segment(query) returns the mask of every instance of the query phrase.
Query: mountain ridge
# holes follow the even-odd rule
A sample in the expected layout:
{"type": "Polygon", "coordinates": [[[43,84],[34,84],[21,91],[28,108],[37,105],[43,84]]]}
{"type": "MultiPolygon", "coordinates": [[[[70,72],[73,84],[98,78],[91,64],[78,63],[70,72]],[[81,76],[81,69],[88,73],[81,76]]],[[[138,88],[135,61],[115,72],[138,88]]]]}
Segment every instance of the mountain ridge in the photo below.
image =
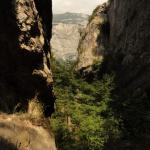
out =
{"type": "Polygon", "coordinates": [[[62,23],[70,24],[68,23],[73,24],[81,24],[81,22],[84,22],[86,25],[87,21],[87,20],[89,16],[89,15],[81,13],[77,13],[67,12],[66,13],[58,14],[53,14],[53,24],[62,23]]]}

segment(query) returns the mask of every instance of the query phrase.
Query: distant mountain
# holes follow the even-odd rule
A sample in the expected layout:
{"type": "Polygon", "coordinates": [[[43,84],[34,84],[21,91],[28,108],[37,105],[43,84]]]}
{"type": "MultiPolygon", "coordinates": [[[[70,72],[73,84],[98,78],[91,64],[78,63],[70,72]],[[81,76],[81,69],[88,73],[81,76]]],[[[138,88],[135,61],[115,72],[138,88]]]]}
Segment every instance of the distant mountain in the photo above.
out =
{"type": "Polygon", "coordinates": [[[54,14],[53,21],[53,32],[51,42],[53,56],[58,60],[76,60],[77,58],[77,49],[80,37],[80,32],[86,25],[88,21],[88,15],[79,13],[72,13],[66,12],[68,13],[60,14],[54,14]]]}
{"type": "Polygon", "coordinates": [[[68,24],[60,23],[54,26],[53,27],[53,34],[51,42],[52,47],[52,51],[54,58],[56,58],[58,60],[76,60],[77,56],[77,49],[80,37],[79,30],[79,29],[81,25],[73,24],[68,24]]]}
{"type": "Polygon", "coordinates": [[[59,14],[54,14],[53,17],[53,23],[56,24],[60,23],[73,24],[86,24],[89,16],[86,14],[79,13],[75,13],[65,12],[67,13],[59,14]]]}

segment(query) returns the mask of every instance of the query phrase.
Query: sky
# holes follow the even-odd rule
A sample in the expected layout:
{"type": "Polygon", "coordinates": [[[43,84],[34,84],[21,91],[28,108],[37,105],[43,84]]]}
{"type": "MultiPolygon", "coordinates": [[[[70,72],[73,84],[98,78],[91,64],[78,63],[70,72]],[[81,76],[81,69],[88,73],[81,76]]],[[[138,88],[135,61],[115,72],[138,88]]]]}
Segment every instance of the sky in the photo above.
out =
{"type": "Polygon", "coordinates": [[[53,0],[53,12],[56,13],[74,12],[79,13],[91,14],[94,8],[98,5],[103,3],[107,1],[108,0],[53,0]]]}

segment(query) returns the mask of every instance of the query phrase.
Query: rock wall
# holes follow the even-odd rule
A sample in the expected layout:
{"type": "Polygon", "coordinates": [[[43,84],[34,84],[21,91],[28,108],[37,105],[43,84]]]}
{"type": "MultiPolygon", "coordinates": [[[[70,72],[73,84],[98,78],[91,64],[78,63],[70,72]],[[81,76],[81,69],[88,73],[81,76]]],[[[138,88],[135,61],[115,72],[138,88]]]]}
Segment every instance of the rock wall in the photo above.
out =
{"type": "Polygon", "coordinates": [[[150,22],[149,18],[150,14],[150,6],[148,0],[134,0],[130,1],[120,0],[112,0],[110,4],[109,13],[110,33],[109,44],[108,55],[106,55],[104,61],[106,72],[114,72],[116,77],[115,80],[114,100],[112,104],[112,109],[114,113],[121,121],[120,125],[123,133],[120,145],[120,147],[116,146],[115,150],[118,149],[147,150],[148,150],[150,145],[150,137],[149,139],[150,132],[149,128],[150,124],[149,115],[150,101],[150,77],[149,79],[150,73],[150,26],[150,22]]]}
{"type": "Polygon", "coordinates": [[[47,117],[50,117],[54,110],[54,101],[55,99],[52,90],[52,85],[53,81],[52,76],[50,65],[50,45],[52,22],[52,0],[1,0],[0,3],[0,73],[0,111],[6,114],[0,114],[0,149],[10,150],[11,149],[25,150],[29,149],[34,150],[42,149],[47,150],[56,150],[54,138],[49,127],[50,126],[47,117]],[[21,115],[15,115],[18,111],[21,115]],[[14,115],[7,115],[12,113],[14,115]]]}
{"type": "MultiPolygon", "coordinates": [[[[50,116],[53,111],[53,107],[54,99],[52,92],[52,76],[50,68],[50,47],[49,42],[51,37],[52,17],[52,9],[51,1],[45,0],[42,1],[38,0],[2,0],[0,3],[0,69],[0,107],[1,111],[9,113],[20,110],[28,111],[28,104],[32,99],[40,103],[43,108],[44,116],[50,116]]],[[[33,112],[35,109],[31,108],[30,112],[33,112]]]]}
{"type": "Polygon", "coordinates": [[[56,150],[55,142],[54,137],[49,126],[49,123],[43,119],[42,118],[40,122],[35,119],[28,117],[25,115],[10,115],[0,114],[0,149],[3,150],[47,150],[56,150]]]}
{"type": "Polygon", "coordinates": [[[78,57],[77,70],[89,70],[91,66],[92,65],[98,61],[102,61],[105,48],[105,44],[107,43],[107,37],[105,31],[107,31],[107,15],[107,5],[105,2],[105,4],[98,6],[97,7],[93,12],[89,19],[89,22],[85,30],[81,33],[81,37],[78,48],[78,57]]]}
{"type": "Polygon", "coordinates": [[[149,42],[150,36],[150,25],[149,27],[150,22],[148,18],[150,14],[150,8],[147,0],[139,1],[141,0],[127,1],[123,1],[115,0],[111,3],[109,12],[110,28],[110,52],[113,56],[113,58],[117,60],[115,61],[114,59],[114,64],[117,64],[116,68],[116,70],[118,65],[119,70],[118,70],[120,78],[124,77],[123,78],[122,82],[123,86],[128,86],[135,87],[145,87],[149,88],[149,80],[148,76],[149,70],[149,62],[150,64],[149,56],[150,40],[149,42]]]}

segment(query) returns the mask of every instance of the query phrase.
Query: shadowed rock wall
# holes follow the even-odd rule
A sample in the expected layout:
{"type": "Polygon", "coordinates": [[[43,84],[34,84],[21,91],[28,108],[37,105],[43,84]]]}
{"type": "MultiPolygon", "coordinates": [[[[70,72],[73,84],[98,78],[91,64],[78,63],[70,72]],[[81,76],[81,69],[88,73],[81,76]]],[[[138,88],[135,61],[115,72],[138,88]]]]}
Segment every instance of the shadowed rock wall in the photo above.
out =
{"type": "MultiPolygon", "coordinates": [[[[50,47],[49,42],[51,37],[52,17],[52,7],[51,0],[41,0],[43,1],[35,0],[2,0],[0,3],[0,69],[0,107],[1,111],[9,113],[20,110],[28,111],[28,105],[29,101],[34,100],[39,103],[40,103],[43,108],[44,115],[47,117],[50,116],[53,111],[54,98],[51,85],[53,81],[50,66],[50,47]]],[[[33,112],[35,108],[30,108],[29,112],[33,112]]]]}
{"type": "Polygon", "coordinates": [[[52,22],[52,0],[1,0],[0,3],[0,111],[6,114],[0,114],[0,149],[17,150],[26,150],[24,149],[39,150],[43,149],[46,150],[56,150],[55,142],[53,134],[52,135],[49,122],[46,118],[51,116],[54,110],[54,101],[55,99],[52,90],[52,85],[53,81],[52,76],[50,65],[50,45],[52,22]],[[20,115],[16,115],[15,113],[22,111],[26,113],[20,113],[20,115]],[[12,113],[15,115],[7,115],[12,113]]]}
{"type": "Polygon", "coordinates": [[[0,114],[0,147],[1,145],[0,149],[3,150],[56,150],[55,142],[53,134],[51,132],[48,121],[44,120],[43,118],[40,122],[38,120],[38,122],[32,118],[28,117],[25,115],[10,115],[0,114]],[[47,121],[48,126],[46,124],[47,121]]]}
{"type": "Polygon", "coordinates": [[[111,107],[116,117],[118,117],[121,121],[120,125],[123,134],[119,144],[113,149],[121,149],[144,150],[148,150],[150,145],[150,127],[150,116],[149,112],[150,108],[150,66],[150,22],[149,18],[150,14],[150,6],[148,0],[134,0],[130,1],[126,0],[111,0],[109,11],[110,33],[108,55],[105,56],[104,65],[106,72],[114,72],[116,76],[115,82],[116,86],[114,93],[113,101],[111,107]]]}

